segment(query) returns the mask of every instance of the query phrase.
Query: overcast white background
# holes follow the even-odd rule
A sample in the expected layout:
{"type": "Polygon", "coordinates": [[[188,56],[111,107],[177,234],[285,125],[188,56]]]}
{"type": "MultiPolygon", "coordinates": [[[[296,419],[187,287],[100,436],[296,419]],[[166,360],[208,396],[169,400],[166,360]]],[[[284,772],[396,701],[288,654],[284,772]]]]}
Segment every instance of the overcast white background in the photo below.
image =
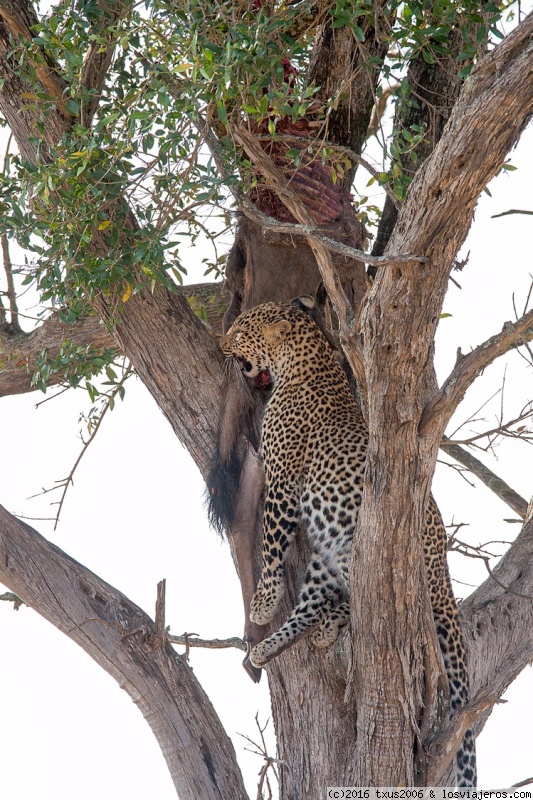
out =
{"type": "MultiPolygon", "coordinates": [[[[192,632],[216,638],[241,635],[243,622],[239,586],[226,544],[208,529],[203,504],[203,483],[198,471],[140,381],[128,381],[125,401],[108,415],[76,474],[75,486],[69,492],[56,533],[49,522],[31,523],[43,534],[153,615],[157,581],[167,578],[167,621],[173,633],[192,632]]],[[[84,652],[26,606],[14,613],[11,603],[0,603],[1,654],[0,660],[0,798],[12,800],[140,800],[149,797],[165,800],[176,797],[162,756],[147,724],[126,694],[84,652]]],[[[463,274],[453,273],[463,290],[451,285],[443,311],[453,315],[441,321],[437,345],[437,364],[440,381],[452,370],[458,346],[465,352],[501,329],[504,320],[513,319],[512,294],[521,310],[533,273],[531,253],[532,222],[529,216],[490,217],[509,208],[533,209],[531,198],[533,131],[530,126],[510,160],[520,169],[500,176],[489,186],[493,198],[483,195],[476,212],[476,222],[461,255],[471,254],[463,274]]],[[[38,393],[0,399],[0,501],[9,511],[31,517],[51,516],[50,497],[27,499],[67,475],[79,451],[79,412],[90,407],[85,394],[71,391],[36,408],[43,395],[38,393]]],[[[258,710],[263,724],[270,715],[266,678],[254,686],[243,670],[241,651],[192,651],[191,664],[232,738],[252,797],[262,761],[244,750],[248,746],[238,733],[257,739],[254,717],[258,710]]],[[[479,780],[481,788],[502,787],[533,775],[533,677],[528,667],[506,694],[507,704],[497,707],[478,741],[479,780]]],[[[503,521],[515,514],[483,486],[472,487],[448,467],[439,467],[433,488],[446,521],[470,523],[464,535],[472,544],[514,538],[520,527],[503,521]]],[[[526,444],[506,442],[498,450],[498,462],[480,456],[528,500],[533,490],[532,452],[526,444]]],[[[533,396],[532,372],[516,354],[507,359],[505,407],[509,418],[533,396]]],[[[468,395],[456,421],[466,419],[502,383],[504,360],[489,368],[468,395]]],[[[463,598],[485,575],[484,565],[451,555],[456,595],[463,598]]],[[[191,250],[186,263],[191,283],[201,280],[201,251],[191,250]]],[[[498,409],[498,402],[482,412],[491,427],[498,409]]]]}

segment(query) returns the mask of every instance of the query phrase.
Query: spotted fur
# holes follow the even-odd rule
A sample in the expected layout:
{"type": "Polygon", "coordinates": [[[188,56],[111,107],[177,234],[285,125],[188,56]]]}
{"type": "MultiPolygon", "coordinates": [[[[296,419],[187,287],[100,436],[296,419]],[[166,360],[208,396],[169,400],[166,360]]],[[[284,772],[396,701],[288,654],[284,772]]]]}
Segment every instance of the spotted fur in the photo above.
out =
{"type": "MultiPolygon", "coordinates": [[[[362,493],[368,438],[367,426],[351,393],[346,377],[323,334],[302,308],[303,298],[291,304],[265,303],[241,314],[220,342],[225,355],[237,363],[249,379],[268,374],[274,386],[263,417],[262,446],[266,479],[263,525],[262,573],[251,605],[250,618],[262,626],[273,620],[285,592],[284,559],[299,526],[306,531],[312,551],[296,606],[286,624],[252,649],[251,662],[261,667],[307,633],[316,647],[326,648],[336,640],[339,628],[349,621],[349,572],[351,545],[362,493]]],[[[464,643],[446,560],[446,533],[438,509],[432,499],[428,508],[423,546],[434,619],[450,686],[451,712],[465,703],[470,697],[464,643]]],[[[475,786],[475,755],[473,735],[469,730],[457,755],[458,786],[475,786]]]]}

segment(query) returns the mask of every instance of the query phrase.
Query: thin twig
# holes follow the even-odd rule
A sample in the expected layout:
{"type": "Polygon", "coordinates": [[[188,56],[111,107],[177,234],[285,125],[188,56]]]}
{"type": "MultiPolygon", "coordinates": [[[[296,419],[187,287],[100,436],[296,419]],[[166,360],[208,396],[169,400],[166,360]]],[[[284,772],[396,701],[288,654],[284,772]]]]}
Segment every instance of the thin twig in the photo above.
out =
{"type": "Polygon", "coordinates": [[[7,295],[9,304],[10,316],[10,323],[9,328],[12,333],[19,333],[21,329],[19,321],[19,317],[16,294],[13,278],[13,268],[10,256],[8,237],[5,233],[0,236],[3,260],[3,264],[7,283],[7,295]]]}
{"type": "Polygon", "coordinates": [[[113,407],[115,397],[121,390],[126,380],[134,372],[131,364],[125,371],[123,376],[110,393],[106,396],[106,400],[102,411],[99,416],[97,421],[91,429],[89,437],[83,444],[81,451],[76,460],[68,476],[63,480],[58,482],[58,485],[41,491],[29,499],[44,495],[62,488],[63,489],[60,500],[57,502],[58,507],[55,519],[54,530],[56,530],[68,489],[73,483],[73,478],[75,473],[89,446],[93,442],[105,416],[109,409],[113,407]]]}
{"type": "Polygon", "coordinates": [[[285,761],[269,756],[264,736],[264,732],[268,726],[269,720],[261,728],[258,712],[255,717],[256,724],[258,728],[261,740],[261,745],[254,741],[248,736],[242,734],[238,734],[253,746],[253,750],[249,748],[244,748],[249,752],[263,757],[265,761],[259,773],[259,779],[256,800],[265,800],[264,790],[265,782],[268,793],[266,800],[272,800],[273,795],[268,776],[268,770],[272,770],[277,781],[279,782],[279,777],[275,765],[277,764],[284,765],[285,761]]]}
{"type": "Polygon", "coordinates": [[[516,214],[533,215],[533,211],[526,210],[510,209],[510,210],[494,215],[493,214],[491,218],[495,218],[502,217],[507,215],[516,214]]]}

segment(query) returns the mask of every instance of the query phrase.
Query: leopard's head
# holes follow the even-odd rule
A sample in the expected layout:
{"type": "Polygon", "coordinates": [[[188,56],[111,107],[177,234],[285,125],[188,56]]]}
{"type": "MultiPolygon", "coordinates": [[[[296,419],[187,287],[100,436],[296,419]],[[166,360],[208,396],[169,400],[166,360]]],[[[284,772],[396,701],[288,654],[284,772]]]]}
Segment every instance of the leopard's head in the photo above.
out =
{"type": "Polygon", "coordinates": [[[285,345],[290,334],[294,335],[301,327],[314,324],[306,312],[314,301],[306,296],[290,303],[266,303],[252,308],[238,316],[229,330],[220,340],[220,345],[226,357],[232,359],[238,363],[244,375],[253,380],[258,387],[268,386],[276,374],[278,366],[286,351],[285,345]]]}

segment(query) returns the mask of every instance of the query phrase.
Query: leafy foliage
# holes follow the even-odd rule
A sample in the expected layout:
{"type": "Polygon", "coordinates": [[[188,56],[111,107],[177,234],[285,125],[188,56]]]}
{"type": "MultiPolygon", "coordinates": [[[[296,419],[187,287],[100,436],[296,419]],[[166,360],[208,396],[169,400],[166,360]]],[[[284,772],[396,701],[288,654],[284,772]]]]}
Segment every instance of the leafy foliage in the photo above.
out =
{"type": "MultiPolygon", "coordinates": [[[[331,165],[333,181],[343,180],[353,162],[328,142],[328,121],[346,87],[317,104],[318,87],[306,82],[316,25],[329,20],[334,29],[349,28],[366,58],[365,65],[378,97],[385,86],[397,81],[395,122],[391,132],[382,136],[383,163],[378,170],[378,183],[390,185],[399,201],[404,200],[421,147],[432,134],[424,125],[405,123],[407,111],[420,102],[408,72],[419,59],[428,65],[448,61],[462,81],[492,34],[497,37],[504,6],[453,0],[414,0],[406,4],[391,0],[382,7],[379,20],[371,0],[337,0],[333,3],[219,2],[212,0],[145,0],[144,4],[102,4],[92,0],[62,1],[35,27],[33,40],[13,41],[12,66],[28,85],[27,104],[38,109],[43,119],[57,100],[45,92],[38,78],[39,66],[59,63],[66,107],[72,123],[62,139],[35,165],[11,155],[0,181],[0,225],[37,258],[23,281],[35,284],[43,303],[60,309],[65,321],[79,317],[98,293],[116,297],[116,316],[134,292],[161,284],[173,291],[186,271],[186,250],[200,239],[213,243],[213,257],[206,259],[206,271],[218,276],[223,259],[215,245],[228,228],[231,190],[238,185],[246,192],[259,178],[233,142],[233,127],[267,120],[269,134],[275,139],[278,120],[304,118],[311,110],[316,123],[316,141],[310,143],[308,153],[331,165]],[[93,54],[111,49],[114,55],[100,91],[86,81],[85,67],[93,54]],[[366,44],[377,23],[389,44],[385,61],[370,55],[366,44]],[[88,110],[99,95],[98,113],[92,119],[88,110]]],[[[380,211],[374,199],[358,199],[358,216],[368,224],[376,223],[380,211]]],[[[287,142],[287,155],[298,169],[302,152],[287,142]]],[[[41,367],[38,382],[46,381],[41,367]]]]}

